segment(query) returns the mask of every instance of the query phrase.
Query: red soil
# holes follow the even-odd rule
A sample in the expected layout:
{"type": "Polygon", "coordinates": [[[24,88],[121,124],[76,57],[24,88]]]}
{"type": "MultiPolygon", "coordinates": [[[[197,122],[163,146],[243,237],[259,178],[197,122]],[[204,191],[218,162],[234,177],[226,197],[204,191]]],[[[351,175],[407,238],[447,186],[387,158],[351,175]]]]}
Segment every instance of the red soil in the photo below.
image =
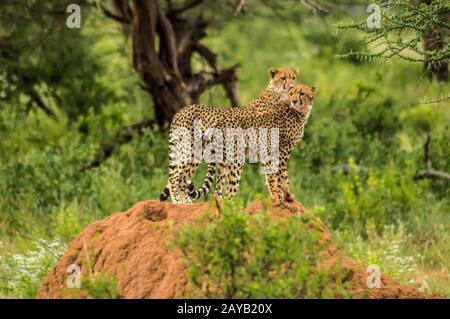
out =
{"type": "MultiPolygon", "coordinates": [[[[86,292],[81,289],[70,289],[66,287],[67,266],[71,264],[81,265],[81,278],[93,278],[94,274],[105,273],[117,279],[117,290],[126,298],[181,298],[191,291],[188,283],[183,256],[179,249],[169,249],[167,245],[182,226],[191,223],[198,223],[200,218],[208,209],[209,203],[189,205],[177,205],[152,201],[146,201],[138,203],[126,212],[116,213],[87,227],[82,233],[71,242],[67,251],[46,277],[38,293],[38,298],[87,298],[86,292]]],[[[323,253],[326,258],[323,267],[338,267],[348,273],[347,279],[350,283],[355,295],[364,298],[426,298],[418,289],[401,284],[382,273],[381,280],[381,288],[367,289],[367,280],[366,265],[344,255],[332,240],[330,230],[318,220],[314,227],[323,234],[323,239],[328,243],[327,248],[323,253]]],[[[284,218],[292,215],[295,209],[271,209],[274,218],[284,218]]],[[[261,202],[255,202],[245,210],[249,214],[259,213],[262,207],[261,202]]],[[[298,211],[304,208],[298,203],[294,203],[298,211]]]]}

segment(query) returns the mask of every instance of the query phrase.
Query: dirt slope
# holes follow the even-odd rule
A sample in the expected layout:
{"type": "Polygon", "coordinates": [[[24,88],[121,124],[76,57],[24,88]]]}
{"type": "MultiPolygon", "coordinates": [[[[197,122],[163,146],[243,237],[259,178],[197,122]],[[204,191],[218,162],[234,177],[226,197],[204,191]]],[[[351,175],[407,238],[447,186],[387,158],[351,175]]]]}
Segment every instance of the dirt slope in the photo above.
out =
{"type": "MultiPolygon", "coordinates": [[[[67,267],[71,264],[81,265],[81,278],[87,278],[101,272],[114,276],[117,280],[119,292],[126,298],[181,298],[190,290],[187,279],[182,254],[179,250],[167,248],[167,244],[179,228],[187,223],[195,223],[208,208],[208,203],[189,205],[177,205],[152,201],[146,201],[138,203],[126,212],[116,213],[87,227],[69,246],[68,250],[46,277],[38,293],[38,298],[74,298],[87,297],[82,289],[70,289],[66,287],[67,267]]],[[[326,257],[325,267],[337,265],[350,272],[348,278],[356,295],[368,298],[425,298],[419,290],[400,284],[384,274],[381,278],[381,288],[367,289],[366,266],[344,255],[332,241],[330,232],[325,225],[319,223],[317,227],[329,245],[323,253],[326,257]]],[[[272,212],[275,218],[283,218],[292,214],[288,209],[277,209],[272,212]]],[[[247,210],[250,215],[261,210],[261,203],[255,201],[247,210]]]]}

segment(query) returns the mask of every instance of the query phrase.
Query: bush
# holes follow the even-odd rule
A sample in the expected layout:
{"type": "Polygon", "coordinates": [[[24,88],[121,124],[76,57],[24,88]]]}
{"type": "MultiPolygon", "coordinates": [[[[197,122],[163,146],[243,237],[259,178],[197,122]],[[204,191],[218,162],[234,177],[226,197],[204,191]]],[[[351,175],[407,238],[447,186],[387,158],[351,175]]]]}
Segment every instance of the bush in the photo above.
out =
{"type": "Polygon", "coordinates": [[[329,298],[346,295],[345,286],[341,284],[339,274],[331,279],[328,272],[318,267],[322,259],[319,253],[324,246],[319,232],[310,230],[315,221],[297,217],[278,219],[272,218],[266,213],[261,213],[254,216],[248,216],[228,206],[219,220],[209,220],[207,226],[189,226],[182,231],[175,244],[181,248],[187,258],[189,278],[195,289],[193,293],[195,297],[218,298],[329,298]]]}
{"type": "Polygon", "coordinates": [[[81,286],[83,290],[87,297],[93,299],[122,299],[123,295],[119,292],[117,287],[118,285],[117,278],[116,278],[105,273],[99,273],[90,276],[88,279],[82,281],[81,286]]]}
{"type": "MultiPolygon", "coordinates": [[[[412,179],[413,171],[399,172],[394,165],[389,165],[381,172],[376,172],[369,170],[367,174],[361,173],[340,176],[338,184],[342,194],[336,201],[330,209],[337,211],[333,223],[337,228],[340,224],[351,225],[356,234],[367,238],[368,229],[369,225],[373,225],[380,235],[385,225],[394,224],[406,219],[408,214],[417,207],[414,206],[419,196],[420,189],[414,183],[412,179]]],[[[350,162],[350,168],[354,163],[350,162]]]]}

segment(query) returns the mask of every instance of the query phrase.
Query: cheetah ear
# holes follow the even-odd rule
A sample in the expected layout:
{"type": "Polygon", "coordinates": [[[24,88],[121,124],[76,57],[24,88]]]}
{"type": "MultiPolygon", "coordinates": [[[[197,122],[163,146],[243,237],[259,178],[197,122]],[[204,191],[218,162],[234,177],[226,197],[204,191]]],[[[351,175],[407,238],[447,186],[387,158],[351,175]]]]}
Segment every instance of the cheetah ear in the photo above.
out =
{"type": "Polygon", "coordinates": [[[312,90],[315,95],[319,90],[320,89],[316,87],[312,87],[312,90]]]}
{"type": "Polygon", "coordinates": [[[278,73],[278,69],[274,67],[270,67],[272,68],[269,68],[269,74],[272,79],[273,79],[276,74],[278,73]]]}

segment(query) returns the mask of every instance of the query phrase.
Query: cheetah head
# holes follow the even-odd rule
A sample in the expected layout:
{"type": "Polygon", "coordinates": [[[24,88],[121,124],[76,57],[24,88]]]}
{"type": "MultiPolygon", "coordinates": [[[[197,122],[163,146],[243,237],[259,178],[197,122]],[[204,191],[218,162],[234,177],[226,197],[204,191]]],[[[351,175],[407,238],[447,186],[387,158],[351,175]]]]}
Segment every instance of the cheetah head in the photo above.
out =
{"type": "Polygon", "coordinates": [[[271,67],[269,70],[269,74],[271,79],[269,86],[278,94],[282,95],[286,95],[286,99],[289,91],[295,86],[295,82],[298,74],[298,69],[281,67],[279,68],[271,67]]]}
{"type": "Polygon", "coordinates": [[[318,90],[314,87],[310,87],[307,85],[302,84],[298,84],[292,89],[291,89],[289,93],[290,97],[290,104],[293,109],[298,112],[307,115],[311,111],[314,101],[315,95],[318,90]]]}

